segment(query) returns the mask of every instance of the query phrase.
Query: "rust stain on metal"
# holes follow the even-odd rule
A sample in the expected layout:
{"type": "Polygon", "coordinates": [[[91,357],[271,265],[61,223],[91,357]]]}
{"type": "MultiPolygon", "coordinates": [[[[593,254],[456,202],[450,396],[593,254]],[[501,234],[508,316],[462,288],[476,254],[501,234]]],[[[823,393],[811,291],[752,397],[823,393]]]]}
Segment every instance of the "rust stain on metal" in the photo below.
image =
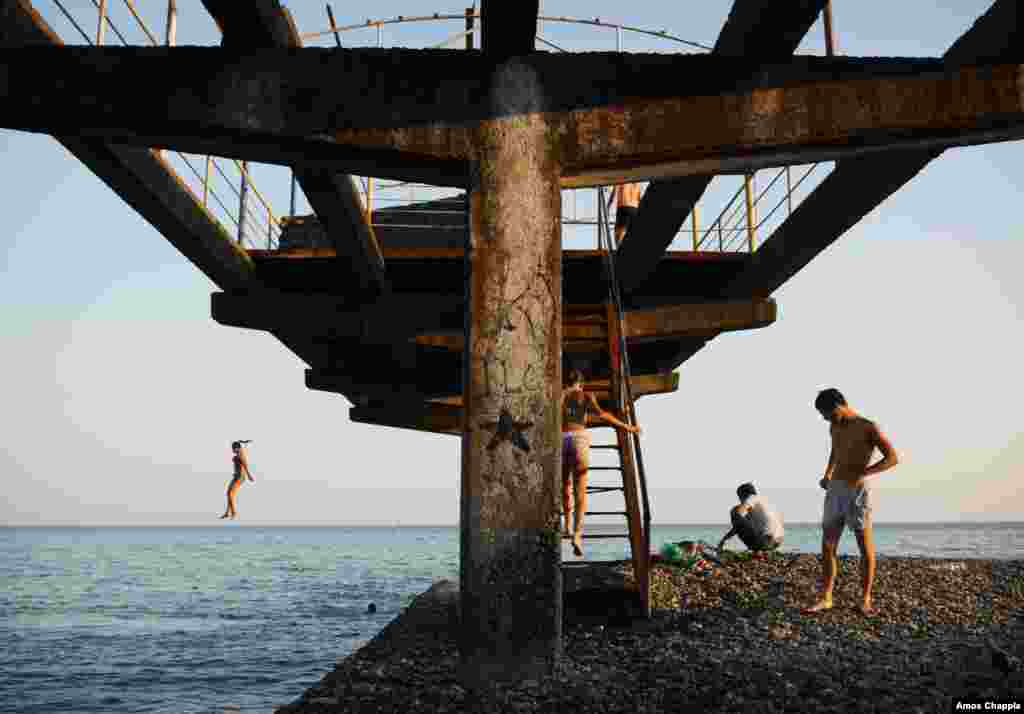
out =
{"type": "MultiPolygon", "coordinates": [[[[566,175],[599,167],[657,164],[686,159],[695,160],[766,147],[843,144],[856,136],[873,132],[925,130],[935,131],[964,129],[1024,112],[1024,91],[1020,64],[964,68],[948,74],[816,82],[755,89],[743,93],[651,99],[637,98],[624,105],[582,109],[565,112],[525,112],[512,119],[492,120],[495,127],[505,120],[550,126],[552,146],[566,175]]],[[[397,149],[444,159],[473,159],[473,127],[437,123],[394,130],[348,130],[335,133],[337,142],[368,147],[397,149]]]]}

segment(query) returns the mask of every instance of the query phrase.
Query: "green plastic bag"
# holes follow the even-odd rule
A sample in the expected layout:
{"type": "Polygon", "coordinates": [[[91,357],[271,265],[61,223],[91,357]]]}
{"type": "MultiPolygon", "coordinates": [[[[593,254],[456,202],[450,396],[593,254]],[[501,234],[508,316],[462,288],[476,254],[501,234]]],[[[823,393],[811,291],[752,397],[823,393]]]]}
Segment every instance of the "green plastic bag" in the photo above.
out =
{"type": "Polygon", "coordinates": [[[679,562],[682,557],[682,552],[678,545],[674,543],[667,543],[661,547],[661,555],[665,560],[673,562],[679,562]]]}

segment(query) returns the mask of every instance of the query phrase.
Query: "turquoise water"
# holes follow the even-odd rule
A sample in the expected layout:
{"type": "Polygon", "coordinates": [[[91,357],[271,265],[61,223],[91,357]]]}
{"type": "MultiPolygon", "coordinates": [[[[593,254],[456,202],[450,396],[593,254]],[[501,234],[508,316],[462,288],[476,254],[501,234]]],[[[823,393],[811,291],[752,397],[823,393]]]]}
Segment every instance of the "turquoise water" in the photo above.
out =
{"type": "MultiPolygon", "coordinates": [[[[418,594],[438,579],[458,577],[458,530],[451,527],[391,528],[259,528],[230,525],[210,528],[0,528],[0,701],[4,712],[52,714],[63,712],[224,712],[224,704],[237,704],[242,712],[271,712],[274,705],[291,701],[333,666],[335,661],[372,637],[418,594]]],[[[917,525],[875,524],[876,541],[880,554],[962,558],[1024,558],[1024,524],[945,524],[917,525]]],[[[664,525],[653,528],[652,548],[670,540],[701,539],[717,543],[725,527],[664,525]]],[[[816,552],[821,537],[818,525],[787,525],[785,550],[816,552]]],[[[587,545],[589,558],[618,559],[626,555],[621,541],[599,541],[587,545]]],[[[857,552],[852,536],[845,535],[840,552],[857,552]]],[[[595,523],[590,532],[606,530],[595,523]]]]}

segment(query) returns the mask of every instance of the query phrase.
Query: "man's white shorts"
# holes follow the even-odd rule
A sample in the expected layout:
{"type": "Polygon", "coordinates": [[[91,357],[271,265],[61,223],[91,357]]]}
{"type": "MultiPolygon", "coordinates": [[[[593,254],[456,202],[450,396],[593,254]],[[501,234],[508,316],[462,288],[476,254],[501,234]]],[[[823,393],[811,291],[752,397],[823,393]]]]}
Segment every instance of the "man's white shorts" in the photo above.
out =
{"type": "Polygon", "coordinates": [[[871,525],[871,514],[874,500],[871,489],[865,485],[855,487],[842,480],[831,479],[828,484],[823,511],[822,526],[823,530],[837,532],[840,536],[846,525],[855,531],[859,531],[871,525]]]}

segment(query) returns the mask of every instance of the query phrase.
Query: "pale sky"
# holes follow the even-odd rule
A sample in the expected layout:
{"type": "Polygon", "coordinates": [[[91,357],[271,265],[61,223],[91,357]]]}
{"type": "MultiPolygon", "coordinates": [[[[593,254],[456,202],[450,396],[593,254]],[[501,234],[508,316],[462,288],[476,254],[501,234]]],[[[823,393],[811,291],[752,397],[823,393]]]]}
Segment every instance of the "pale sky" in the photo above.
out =
{"type": "MultiPolygon", "coordinates": [[[[304,389],[302,361],[266,333],[222,327],[210,319],[211,282],[56,141],[45,135],[0,130],[3,227],[0,237],[0,476],[4,485],[0,524],[213,524],[223,509],[232,438],[253,438],[248,455],[257,483],[243,487],[237,504],[244,524],[457,523],[460,439],[350,423],[344,397],[304,389]]],[[[778,290],[779,320],[769,328],[721,336],[681,367],[678,393],[642,399],[638,406],[655,523],[725,522],[737,483],[752,479],[792,524],[820,519],[819,479],[828,455],[827,426],[811,406],[818,389],[836,385],[861,413],[878,421],[901,456],[900,466],[876,479],[878,521],[1023,520],[1021,402],[1024,223],[1020,212],[1024,145],[1019,142],[950,150],[778,290]]],[[[835,1],[834,13],[839,53],[878,56],[939,56],[991,4],[986,0],[835,1]]],[[[659,29],[712,46],[731,3],[574,3],[551,0],[542,6],[546,14],[588,17],[659,29]]],[[[179,44],[211,44],[216,29],[197,0],[180,0],[179,44]]],[[[371,17],[462,12],[460,4],[378,0],[371,17]]],[[[288,213],[287,170],[258,166],[253,173],[278,214],[288,213]]],[[[614,32],[553,28],[544,32],[559,43],[614,49],[614,32]]],[[[322,2],[291,2],[301,31],[327,28],[322,2]]],[[[49,0],[35,4],[68,43],[81,40],[49,0]]],[[[140,0],[150,26],[161,28],[164,1],[140,0]]],[[[809,34],[799,53],[824,53],[820,23],[809,34]]],[[[362,23],[368,15],[335,3],[338,24],[362,23]]],[[[416,31],[386,30],[384,44],[416,44],[416,31]]],[[[625,50],[665,49],[665,45],[624,34],[625,50]]],[[[459,26],[427,29],[421,44],[440,41],[459,26]]],[[[81,21],[96,22],[83,3],[71,3],[81,21]]],[[[377,36],[370,30],[345,44],[374,44],[377,36]]],[[[130,27],[120,3],[112,5],[123,31],[130,27]]]]}

